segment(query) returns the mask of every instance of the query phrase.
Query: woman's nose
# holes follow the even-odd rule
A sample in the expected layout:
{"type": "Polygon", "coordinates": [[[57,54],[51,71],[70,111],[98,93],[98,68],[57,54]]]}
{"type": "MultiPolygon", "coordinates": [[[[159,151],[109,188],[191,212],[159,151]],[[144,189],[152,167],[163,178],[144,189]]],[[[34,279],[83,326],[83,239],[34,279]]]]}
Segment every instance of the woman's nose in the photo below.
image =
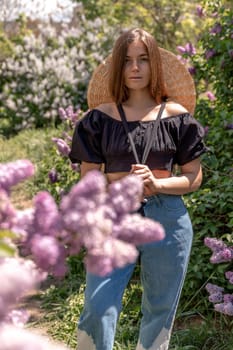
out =
{"type": "Polygon", "coordinates": [[[139,61],[136,60],[132,61],[132,70],[136,71],[135,70],[137,71],[139,68],[138,62],[139,61]]]}

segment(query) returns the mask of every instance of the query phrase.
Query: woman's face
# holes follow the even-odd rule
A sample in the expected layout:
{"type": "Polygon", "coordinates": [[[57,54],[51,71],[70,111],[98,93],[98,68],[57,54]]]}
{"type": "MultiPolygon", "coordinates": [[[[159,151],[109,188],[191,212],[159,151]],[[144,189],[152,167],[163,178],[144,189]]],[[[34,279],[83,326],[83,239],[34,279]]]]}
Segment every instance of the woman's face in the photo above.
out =
{"type": "Polygon", "coordinates": [[[128,45],[126,60],[125,58],[124,80],[125,84],[128,89],[137,90],[148,88],[150,82],[151,76],[151,72],[148,54],[146,47],[142,41],[138,40],[128,45]]]}

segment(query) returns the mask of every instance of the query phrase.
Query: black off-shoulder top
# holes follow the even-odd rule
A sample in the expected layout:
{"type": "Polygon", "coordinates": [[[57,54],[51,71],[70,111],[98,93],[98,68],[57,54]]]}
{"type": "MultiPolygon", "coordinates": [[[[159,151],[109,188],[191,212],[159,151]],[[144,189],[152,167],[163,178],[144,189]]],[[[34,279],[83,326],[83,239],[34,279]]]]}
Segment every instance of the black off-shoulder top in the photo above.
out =
{"type": "MultiPolygon", "coordinates": [[[[203,141],[204,133],[204,129],[199,122],[188,113],[185,113],[177,115],[161,118],[155,136],[153,132],[153,125],[156,121],[128,121],[128,126],[135,144],[139,159],[141,159],[147,140],[152,137],[154,140],[146,162],[150,169],[158,169],[172,171],[174,164],[182,165],[193,160],[203,154],[207,149],[203,141]]],[[[70,159],[73,163],[81,163],[82,161],[94,163],[105,163],[105,173],[124,172],[129,172],[131,168],[131,164],[135,164],[135,159],[122,122],[97,109],[93,109],[86,114],[82,119],[77,122],[73,135],[72,142],[71,151],[69,155],[70,159]]]]}

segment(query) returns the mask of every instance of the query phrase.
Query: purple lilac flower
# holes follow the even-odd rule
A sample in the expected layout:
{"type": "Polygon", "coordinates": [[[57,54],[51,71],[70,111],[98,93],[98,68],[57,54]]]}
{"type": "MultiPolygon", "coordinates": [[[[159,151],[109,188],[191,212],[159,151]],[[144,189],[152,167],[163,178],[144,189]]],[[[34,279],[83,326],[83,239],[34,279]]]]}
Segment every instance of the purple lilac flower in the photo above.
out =
{"type": "Polygon", "coordinates": [[[16,233],[20,235],[20,237],[19,239],[23,242],[27,240],[29,231],[30,232],[33,231],[33,225],[35,209],[33,208],[26,208],[28,209],[21,210],[17,210],[15,216],[14,224],[11,226],[11,230],[16,233]]]}
{"type": "Polygon", "coordinates": [[[43,336],[36,334],[31,331],[23,329],[9,325],[0,325],[0,339],[1,349],[8,350],[47,350],[68,350],[66,347],[59,344],[53,343],[50,340],[43,336]]]}
{"type": "Polygon", "coordinates": [[[70,163],[71,169],[76,172],[80,172],[80,164],[76,163],[70,163]]]}
{"type": "Polygon", "coordinates": [[[231,294],[224,294],[223,299],[224,303],[233,303],[233,295],[231,294]]]}
{"type": "Polygon", "coordinates": [[[57,138],[53,137],[52,140],[56,145],[57,147],[57,149],[60,154],[60,155],[64,156],[68,156],[70,152],[70,147],[63,139],[59,138],[57,138]]]}
{"type": "Polygon", "coordinates": [[[233,316],[233,305],[230,301],[229,303],[225,303],[215,304],[214,307],[215,310],[224,314],[231,316],[233,316]]]}
{"type": "Polygon", "coordinates": [[[70,142],[72,141],[72,138],[67,132],[63,131],[62,136],[65,141],[69,143],[70,142]]]}
{"type": "Polygon", "coordinates": [[[51,183],[56,183],[58,180],[58,174],[55,168],[52,168],[49,172],[48,176],[51,183]]]}
{"type": "Polygon", "coordinates": [[[211,263],[216,264],[224,262],[228,262],[232,260],[233,258],[233,250],[230,246],[229,248],[226,248],[220,251],[213,252],[212,257],[211,255],[210,261],[211,263]]]}
{"type": "Polygon", "coordinates": [[[216,50],[214,49],[210,49],[206,50],[205,54],[205,58],[208,60],[216,55],[216,50]]]}
{"type": "Polygon", "coordinates": [[[4,320],[5,316],[8,315],[9,311],[12,309],[12,305],[19,301],[19,299],[25,295],[25,293],[34,288],[45,278],[45,275],[40,273],[36,268],[35,264],[31,260],[27,260],[18,258],[6,258],[0,260],[0,271],[1,277],[4,282],[0,284],[0,320],[4,320]]]}
{"type": "Polygon", "coordinates": [[[216,23],[212,29],[210,31],[211,34],[218,34],[222,31],[222,27],[220,23],[216,23]]]}
{"type": "Polygon", "coordinates": [[[19,309],[11,310],[7,315],[5,319],[5,322],[9,324],[11,324],[17,327],[21,327],[21,328],[28,322],[29,318],[29,314],[27,310],[19,309]]]}
{"type": "Polygon", "coordinates": [[[79,113],[80,113],[80,109],[79,107],[75,113],[73,107],[71,105],[66,108],[65,109],[61,107],[60,107],[58,111],[59,113],[60,118],[63,120],[68,120],[70,121],[72,125],[74,125],[78,119],[79,113]]]}
{"type": "Polygon", "coordinates": [[[204,240],[204,244],[212,250],[213,252],[221,250],[227,247],[227,246],[222,240],[214,238],[206,237],[204,240]]]}
{"type": "Polygon", "coordinates": [[[188,70],[191,75],[195,75],[196,73],[196,68],[192,66],[188,67],[188,70]]]}
{"type": "MultiPolygon", "coordinates": [[[[233,58],[233,49],[229,50],[229,55],[232,60],[233,58]]],[[[232,38],[233,40],[233,37],[232,38]]]]}
{"type": "Polygon", "coordinates": [[[179,61],[183,64],[186,65],[188,63],[188,59],[183,57],[184,56],[178,55],[176,56],[179,61]]]}
{"type": "Polygon", "coordinates": [[[127,264],[135,262],[138,255],[138,251],[132,244],[116,239],[110,237],[103,240],[99,245],[95,245],[92,249],[89,250],[87,255],[85,259],[85,264],[88,271],[94,274],[102,276],[106,275],[112,272],[113,269],[117,268],[121,268],[127,264]]]}
{"type": "Polygon", "coordinates": [[[130,175],[120,181],[111,183],[108,190],[109,199],[109,205],[113,207],[115,212],[119,214],[124,214],[130,212],[136,211],[140,206],[140,201],[142,196],[143,186],[142,182],[136,176],[130,175]]]}
{"type": "Polygon", "coordinates": [[[196,8],[196,12],[199,18],[200,16],[200,18],[204,17],[204,10],[202,6],[201,5],[197,5],[196,8]]]}
{"type": "Polygon", "coordinates": [[[135,245],[164,239],[164,230],[159,223],[134,213],[139,207],[141,202],[143,185],[141,180],[136,175],[130,175],[108,186],[106,179],[100,171],[91,171],[74,186],[68,194],[63,196],[59,208],[52,196],[47,192],[40,192],[35,196],[33,202],[34,206],[31,210],[16,211],[12,228],[15,232],[20,232],[24,251],[32,255],[38,267],[44,271],[61,275],[66,272],[65,259],[70,253],[77,254],[83,246],[87,251],[86,261],[87,267],[102,274],[109,273],[114,267],[121,267],[125,264],[135,261],[137,254],[135,245]]]}
{"type": "Polygon", "coordinates": [[[0,230],[9,230],[14,226],[16,219],[16,211],[11,202],[7,192],[3,190],[0,187],[0,230]]]}
{"type": "Polygon", "coordinates": [[[231,271],[227,271],[226,273],[225,271],[225,276],[229,281],[229,283],[233,284],[233,272],[231,271]]]}
{"type": "Polygon", "coordinates": [[[218,286],[214,284],[208,283],[207,282],[205,289],[206,287],[206,290],[210,293],[208,294],[222,293],[224,292],[224,288],[218,286]]]}
{"type": "Polygon", "coordinates": [[[214,94],[210,91],[207,91],[206,94],[209,100],[212,101],[216,100],[216,98],[214,94]]]}
{"type": "Polygon", "coordinates": [[[164,239],[164,231],[159,224],[151,220],[143,218],[138,214],[130,214],[139,208],[142,194],[142,183],[140,179],[134,175],[130,175],[110,185],[107,192],[106,179],[99,171],[92,171],[87,174],[79,183],[72,188],[70,193],[62,199],[60,208],[65,229],[74,235],[79,248],[80,244],[87,248],[87,255],[85,261],[87,268],[93,272],[101,274],[109,273],[115,267],[121,267],[126,263],[134,262],[137,255],[135,245],[142,241],[146,242],[164,239]]]}
{"type": "Polygon", "coordinates": [[[187,54],[191,56],[195,55],[196,54],[196,50],[192,43],[187,43],[184,47],[182,46],[177,46],[177,49],[179,53],[183,54],[187,54]]]}
{"type": "Polygon", "coordinates": [[[61,229],[61,225],[62,225],[60,216],[58,208],[56,203],[53,197],[49,193],[45,191],[40,191],[34,198],[34,204],[35,208],[34,217],[34,232],[38,232],[42,235],[47,235],[49,231],[49,234],[55,236],[61,229]]]}
{"type": "Polygon", "coordinates": [[[205,126],[204,129],[205,135],[207,135],[209,131],[209,126],[205,126]]]}
{"type": "Polygon", "coordinates": [[[34,173],[35,169],[33,165],[29,160],[25,159],[26,160],[18,160],[13,162],[5,163],[0,163],[0,189],[4,189],[4,190],[9,192],[10,188],[15,185],[16,185],[20,182],[25,180],[35,174],[34,173]]]}
{"type": "Polygon", "coordinates": [[[213,293],[209,295],[209,301],[213,303],[219,303],[223,301],[223,294],[220,292],[216,293],[213,293]]]}
{"type": "Polygon", "coordinates": [[[155,222],[151,222],[151,220],[147,218],[143,218],[143,226],[142,223],[142,219],[140,214],[135,214],[131,215],[124,216],[118,220],[118,224],[113,226],[113,236],[114,236],[123,241],[132,242],[136,245],[152,242],[155,238],[155,231],[156,233],[156,240],[162,239],[164,236],[164,231],[162,227],[159,223],[155,222]],[[137,230],[134,230],[136,226],[137,230]]]}
{"type": "Polygon", "coordinates": [[[182,55],[186,53],[186,51],[185,47],[181,46],[177,46],[177,51],[182,54],[182,55]]]}
{"type": "Polygon", "coordinates": [[[31,252],[33,254],[33,258],[37,265],[41,268],[46,271],[49,271],[50,267],[55,265],[58,259],[59,255],[59,246],[58,242],[54,237],[37,234],[34,234],[30,242],[31,252]]]}
{"type": "Polygon", "coordinates": [[[225,128],[227,130],[232,130],[233,128],[233,123],[230,123],[226,125],[225,128]]]}

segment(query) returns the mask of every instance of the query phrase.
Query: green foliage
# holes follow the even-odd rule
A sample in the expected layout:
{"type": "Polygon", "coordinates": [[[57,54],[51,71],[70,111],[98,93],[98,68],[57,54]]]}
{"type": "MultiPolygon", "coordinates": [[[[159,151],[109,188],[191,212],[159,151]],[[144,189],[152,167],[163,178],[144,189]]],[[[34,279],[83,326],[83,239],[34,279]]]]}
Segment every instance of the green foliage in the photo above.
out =
{"type": "Polygon", "coordinates": [[[179,309],[181,313],[191,308],[197,309],[202,313],[205,309],[205,303],[206,293],[203,286],[209,281],[227,288],[232,293],[232,286],[227,285],[224,275],[224,271],[229,270],[232,265],[224,264],[216,266],[209,263],[211,251],[202,244],[206,236],[219,238],[232,245],[233,238],[232,234],[233,220],[233,189],[232,182],[233,178],[232,157],[233,144],[232,140],[233,104],[232,96],[233,92],[233,68],[231,52],[232,36],[232,21],[233,11],[224,6],[222,1],[216,2],[206,2],[205,12],[206,16],[206,27],[197,44],[199,49],[196,55],[190,58],[196,70],[195,79],[198,95],[198,101],[195,115],[206,128],[207,133],[205,138],[206,144],[209,148],[209,153],[203,157],[204,180],[200,190],[186,197],[195,232],[194,242],[187,276],[179,309]],[[206,60],[206,52],[213,49],[217,53],[213,56],[206,60]],[[211,101],[206,96],[206,91],[212,91],[216,98],[211,101]],[[218,24],[221,32],[214,33],[213,29],[218,24]]]}
{"type": "Polygon", "coordinates": [[[126,28],[137,26],[142,27],[156,37],[160,45],[166,48],[175,49],[178,40],[190,40],[200,29],[195,23],[195,5],[200,2],[196,1],[193,2],[181,0],[173,1],[163,0],[159,1],[153,0],[145,0],[141,2],[137,0],[125,1],[121,0],[112,2],[107,0],[83,0],[81,1],[84,6],[86,17],[89,19],[93,19],[97,17],[106,19],[109,26],[113,26],[117,27],[126,28]]]}

